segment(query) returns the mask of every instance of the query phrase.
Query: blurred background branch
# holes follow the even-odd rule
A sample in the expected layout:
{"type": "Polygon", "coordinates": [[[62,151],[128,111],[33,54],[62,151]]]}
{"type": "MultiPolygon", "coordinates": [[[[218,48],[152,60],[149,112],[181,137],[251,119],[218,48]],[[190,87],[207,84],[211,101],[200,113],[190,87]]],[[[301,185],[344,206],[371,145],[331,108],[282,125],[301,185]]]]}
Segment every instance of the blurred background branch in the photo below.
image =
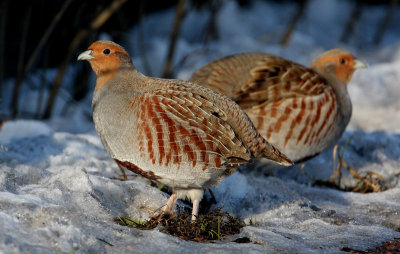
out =
{"type": "Polygon", "coordinates": [[[29,25],[31,21],[32,9],[32,3],[31,1],[26,11],[25,20],[23,24],[21,35],[20,47],[18,56],[17,67],[17,72],[16,79],[13,92],[12,95],[11,107],[12,111],[12,116],[15,117],[18,115],[18,109],[19,95],[20,87],[24,77],[23,76],[23,66],[25,54],[26,46],[28,35],[28,31],[29,25]]]}
{"type": "Polygon", "coordinates": [[[4,55],[5,49],[5,36],[6,32],[7,12],[8,4],[9,0],[5,0],[1,2],[0,3],[0,99],[3,95],[3,86],[5,77],[4,72],[5,74],[5,53],[4,55]]]}
{"type": "MultiPolygon", "coordinates": [[[[222,0],[139,0],[135,1],[119,0],[92,0],[84,1],[64,0],[53,0],[18,1],[2,0],[0,6],[0,118],[20,117],[25,118],[49,118],[54,114],[61,114],[66,111],[70,105],[76,105],[90,94],[89,79],[91,74],[89,66],[75,64],[75,56],[92,42],[101,38],[108,38],[128,47],[134,45],[139,54],[131,51],[142,60],[137,62],[146,74],[152,76],[173,77],[184,68],[195,65],[197,61],[201,61],[205,53],[213,50],[213,42],[226,39],[226,31],[219,31],[221,21],[226,22],[219,17],[225,17],[230,7],[247,9],[262,2],[247,0],[226,1],[222,0]],[[147,17],[149,13],[169,9],[168,22],[160,24],[149,23],[147,17]],[[150,36],[153,30],[162,33],[158,36],[167,38],[166,47],[162,47],[150,36]],[[178,51],[181,42],[199,44],[191,51],[178,51]],[[26,99],[24,89],[31,89],[35,91],[35,98],[26,99]],[[206,17],[198,22],[192,17],[206,17]],[[166,56],[163,60],[154,56],[166,56]],[[72,76],[66,78],[71,69],[72,76]]],[[[343,44],[359,48],[371,47],[379,45],[392,35],[388,32],[398,20],[399,0],[344,0],[346,9],[337,10],[341,20],[335,24],[339,33],[335,39],[337,44],[343,44]],[[367,23],[370,6],[378,6],[380,11],[375,26],[370,26],[374,21],[367,23]]],[[[303,24],[316,17],[309,17],[317,1],[301,0],[263,0],[269,3],[271,10],[277,5],[285,5],[295,12],[288,17],[266,14],[259,17],[259,23],[265,25],[265,38],[272,38],[265,44],[275,43],[285,48],[298,39],[293,35],[304,33],[307,29],[311,31],[323,24],[313,24],[309,27],[303,24]],[[270,24],[279,24],[278,28],[270,24]]],[[[243,41],[243,49],[238,43],[238,50],[245,50],[247,41],[243,41]]],[[[240,17],[230,17],[234,25],[240,17]]]]}
{"type": "Polygon", "coordinates": [[[176,6],[174,23],[171,32],[170,36],[169,47],[167,56],[163,69],[162,74],[161,76],[165,78],[169,78],[171,77],[171,73],[170,73],[172,66],[173,63],[176,46],[177,40],[178,39],[182,23],[183,20],[186,14],[185,8],[186,0],[179,0],[177,6],[176,6]]]}
{"type": "Polygon", "coordinates": [[[349,16],[346,24],[342,34],[341,39],[342,42],[347,43],[352,36],[356,39],[357,39],[357,34],[356,25],[362,14],[363,6],[362,2],[360,1],[355,1],[354,5],[353,3],[353,8],[349,16]]]}
{"type": "Polygon", "coordinates": [[[299,1],[296,13],[295,14],[292,18],[290,23],[286,30],[280,43],[282,46],[286,46],[290,41],[292,34],[295,29],[297,24],[300,20],[303,15],[305,10],[307,6],[308,1],[306,0],[299,0],[299,1]]]}
{"type": "MultiPolygon", "coordinates": [[[[68,0],[64,2],[64,3],[59,12],[55,16],[49,27],[47,29],[44,34],[26,63],[25,67],[22,67],[23,63],[22,59],[20,59],[19,64],[20,64],[18,69],[21,68],[21,70],[19,70],[14,88],[13,98],[11,104],[13,111],[13,117],[16,117],[18,114],[19,92],[22,81],[26,78],[26,76],[31,69],[39,54],[43,47],[47,42],[51,34],[65,12],[66,10],[73,0],[68,0]]],[[[27,29],[30,22],[25,23],[27,29]]],[[[25,46],[23,44],[23,51],[24,53],[25,46]]],[[[24,44],[27,40],[22,40],[24,44]]],[[[27,33],[26,31],[25,35],[25,37],[27,33]]],[[[22,48],[22,43],[21,46],[22,48]]],[[[25,32],[25,28],[24,31],[25,32]]]]}
{"type": "Polygon", "coordinates": [[[386,31],[394,16],[396,9],[397,9],[399,0],[390,0],[390,4],[388,4],[387,9],[386,15],[383,18],[378,29],[376,30],[376,34],[373,41],[374,45],[379,45],[386,31]]]}
{"type": "Polygon", "coordinates": [[[89,34],[89,33],[97,31],[127,0],[114,0],[111,4],[98,15],[90,24],[89,29],[81,29],[76,35],[73,39],[68,50],[67,54],[59,68],[56,77],[53,82],[49,97],[48,98],[43,118],[46,119],[51,116],[56,97],[61,85],[66,71],[69,63],[76,52],[81,43],[89,34]]]}

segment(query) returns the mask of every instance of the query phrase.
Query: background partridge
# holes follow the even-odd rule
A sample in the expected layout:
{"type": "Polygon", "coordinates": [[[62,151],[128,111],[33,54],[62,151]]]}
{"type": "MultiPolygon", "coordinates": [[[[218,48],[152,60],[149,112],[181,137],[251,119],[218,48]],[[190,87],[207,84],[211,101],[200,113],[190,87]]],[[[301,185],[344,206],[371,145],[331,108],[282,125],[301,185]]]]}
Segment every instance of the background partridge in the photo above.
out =
{"type": "Polygon", "coordinates": [[[217,184],[235,170],[237,166],[246,163],[253,157],[264,157],[285,165],[292,165],[291,161],[266,141],[257,131],[247,116],[236,103],[224,96],[204,87],[186,81],[162,79],[147,77],[136,70],[127,52],[120,46],[110,41],[96,41],[87,50],[79,55],[78,60],[88,60],[97,77],[92,103],[93,117],[96,129],[105,148],[118,164],[146,177],[160,182],[172,188],[173,192],[165,207],[165,212],[171,212],[177,198],[189,197],[193,204],[192,219],[196,218],[204,190],[217,184]]]}
{"type": "Polygon", "coordinates": [[[337,142],[349,122],[352,112],[352,105],[347,89],[347,85],[356,69],[367,67],[364,63],[358,60],[350,53],[341,49],[334,49],[324,53],[313,61],[308,68],[294,62],[273,55],[261,53],[245,53],[223,58],[209,63],[194,73],[190,80],[228,96],[240,105],[248,115],[262,136],[288,156],[294,162],[303,161],[316,155],[337,142]]]}

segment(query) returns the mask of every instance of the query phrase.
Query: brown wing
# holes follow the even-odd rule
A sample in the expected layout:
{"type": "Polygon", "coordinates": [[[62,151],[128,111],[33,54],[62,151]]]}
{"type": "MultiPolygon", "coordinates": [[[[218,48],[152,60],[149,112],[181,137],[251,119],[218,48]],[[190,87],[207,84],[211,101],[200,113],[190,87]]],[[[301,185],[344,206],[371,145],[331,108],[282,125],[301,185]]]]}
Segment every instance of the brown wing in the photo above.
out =
{"type": "Polygon", "coordinates": [[[197,83],[208,87],[226,95],[235,101],[244,109],[263,104],[267,104],[279,101],[283,99],[297,97],[304,95],[315,95],[323,93],[327,86],[326,80],[314,71],[306,67],[288,60],[272,55],[260,53],[245,53],[217,60],[208,64],[194,73],[190,80],[197,83]]]}
{"type": "MultiPolygon", "coordinates": [[[[198,86],[192,83],[176,80],[152,79],[152,83],[159,84],[150,92],[144,95],[153,97],[154,110],[160,113],[154,117],[158,119],[163,119],[164,128],[170,133],[177,130],[172,126],[176,125],[185,127],[181,130],[179,130],[180,134],[186,136],[190,133],[195,132],[194,136],[210,141],[213,145],[207,146],[207,150],[221,154],[221,159],[227,159],[228,164],[234,161],[249,160],[251,154],[255,157],[266,157],[279,163],[287,165],[292,163],[286,156],[282,154],[264,139],[257,131],[248,117],[240,107],[240,106],[225,96],[204,87],[198,86]],[[184,128],[191,130],[188,133],[184,128]]],[[[205,149],[197,146],[193,149],[205,149]]]]}
{"type": "Polygon", "coordinates": [[[142,128],[138,129],[140,140],[139,145],[139,150],[149,156],[153,160],[153,164],[168,165],[172,163],[180,164],[187,163],[193,164],[190,166],[202,165],[204,170],[207,168],[221,168],[222,164],[226,163],[227,165],[234,162],[244,163],[250,159],[250,152],[241,140],[240,141],[232,128],[224,119],[227,118],[226,114],[200,95],[174,88],[169,89],[168,85],[163,84],[160,88],[141,95],[141,109],[138,116],[141,122],[140,127],[142,128]],[[230,158],[238,158],[238,160],[233,160],[230,158]]]}
{"type": "MultiPolygon", "coordinates": [[[[250,53],[248,54],[241,54],[232,56],[228,56],[211,62],[202,67],[193,74],[189,81],[205,86],[213,90],[223,94],[232,99],[236,97],[237,93],[241,90],[242,85],[248,81],[250,77],[250,70],[255,67],[255,62],[264,58],[264,54],[261,55],[256,53],[250,53]]],[[[269,56],[266,53],[265,56],[269,56]]]]}

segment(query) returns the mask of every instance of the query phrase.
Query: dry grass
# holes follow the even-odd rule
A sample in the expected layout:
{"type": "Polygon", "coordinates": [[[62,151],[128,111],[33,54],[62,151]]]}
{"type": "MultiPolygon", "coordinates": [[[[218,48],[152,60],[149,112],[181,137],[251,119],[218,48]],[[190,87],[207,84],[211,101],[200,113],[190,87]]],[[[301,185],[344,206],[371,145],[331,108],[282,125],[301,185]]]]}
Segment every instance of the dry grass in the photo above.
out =
{"type": "MultiPolygon", "coordinates": [[[[381,192],[389,189],[390,185],[389,181],[379,174],[375,172],[369,171],[360,173],[356,170],[354,166],[347,164],[343,157],[348,141],[345,146],[341,149],[337,144],[333,150],[333,164],[334,166],[333,173],[329,179],[325,180],[315,180],[315,184],[329,187],[345,191],[348,191],[362,193],[381,192]],[[344,186],[342,183],[343,170],[347,170],[352,176],[356,180],[356,184],[352,186],[344,186]]],[[[301,168],[303,171],[305,169],[301,168]]]]}
{"type": "Polygon", "coordinates": [[[396,239],[386,242],[382,243],[381,246],[380,246],[373,248],[370,249],[366,251],[357,250],[346,247],[341,249],[342,251],[352,253],[359,253],[363,254],[372,253],[400,253],[400,238],[394,238],[396,239]]]}
{"type": "Polygon", "coordinates": [[[245,225],[242,219],[233,217],[228,213],[222,211],[222,208],[217,208],[204,215],[200,215],[195,222],[190,222],[191,215],[188,211],[180,212],[174,215],[162,214],[152,218],[146,222],[139,221],[134,219],[118,217],[114,219],[115,222],[124,226],[133,227],[144,230],[150,230],[160,226],[160,231],[185,240],[200,242],[208,242],[218,240],[223,240],[226,236],[240,233],[240,229],[245,226],[245,225]]]}

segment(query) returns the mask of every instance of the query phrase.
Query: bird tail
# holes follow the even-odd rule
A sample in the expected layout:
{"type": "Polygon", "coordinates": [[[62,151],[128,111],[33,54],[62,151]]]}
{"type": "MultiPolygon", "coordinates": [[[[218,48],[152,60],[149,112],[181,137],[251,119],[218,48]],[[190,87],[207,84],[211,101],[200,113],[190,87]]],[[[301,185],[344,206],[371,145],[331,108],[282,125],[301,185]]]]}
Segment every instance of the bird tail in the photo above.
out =
{"type": "Polygon", "coordinates": [[[261,158],[263,157],[275,162],[281,165],[288,166],[290,166],[294,164],[290,159],[277,148],[271,144],[263,138],[262,138],[260,134],[258,145],[256,147],[255,145],[256,151],[252,151],[253,155],[257,158],[261,158]]]}
{"type": "Polygon", "coordinates": [[[265,157],[270,160],[274,161],[279,164],[286,166],[290,166],[294,164],[292,160],[289,159],[286,155],[281,152],[275,147],[267,142],[267,146],[270,146],[270,148],[264,149],[263,152],[264,157],[265,157]]]}

